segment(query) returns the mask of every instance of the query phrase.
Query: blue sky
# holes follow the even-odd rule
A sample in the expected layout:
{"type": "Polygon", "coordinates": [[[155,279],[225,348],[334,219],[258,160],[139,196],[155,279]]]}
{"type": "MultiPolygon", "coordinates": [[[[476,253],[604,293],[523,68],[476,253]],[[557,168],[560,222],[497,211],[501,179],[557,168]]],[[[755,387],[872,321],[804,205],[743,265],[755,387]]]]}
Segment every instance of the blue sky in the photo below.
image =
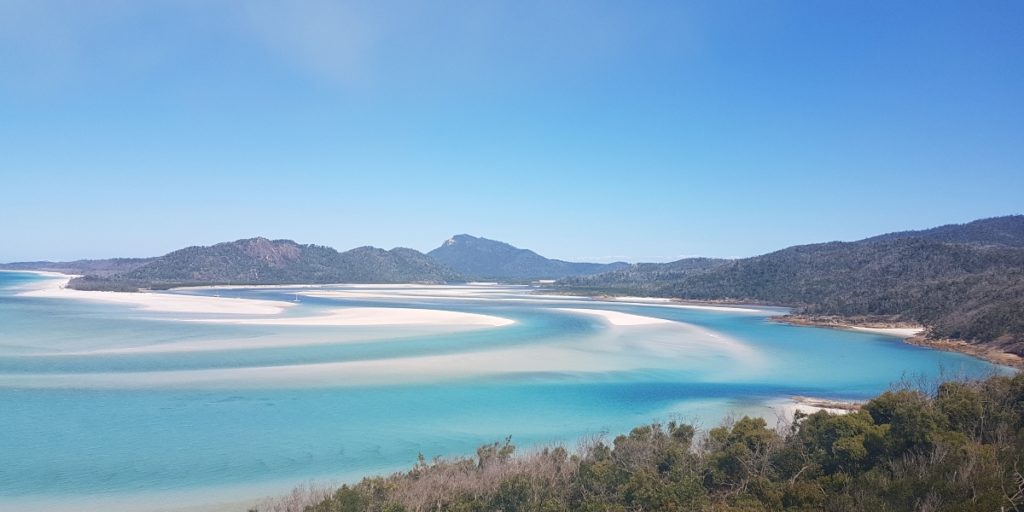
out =
{"type": "Polygon", "coordinates": [[[156,255],[178,248],[260,235],[345,248],[363,245],[432,249],[454,233],[475,233],[564,259],[670,260],[687,255],[748,256],[799,243],[854,239],[885,232],[1022,212],[1024,172],[1024,3],[1013,1],[943,2],[781,2],[775,1],[645,2],[271,2],[8,0],[0,4],[0,233],[0,261],[156,255]]]}

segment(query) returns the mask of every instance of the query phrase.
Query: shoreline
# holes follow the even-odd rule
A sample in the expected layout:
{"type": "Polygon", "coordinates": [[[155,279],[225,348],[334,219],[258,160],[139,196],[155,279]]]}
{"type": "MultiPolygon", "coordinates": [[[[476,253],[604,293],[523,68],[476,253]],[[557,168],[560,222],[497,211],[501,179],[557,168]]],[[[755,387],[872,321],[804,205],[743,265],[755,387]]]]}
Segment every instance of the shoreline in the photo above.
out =
{"type": "Polygon", "coordinates": [[[818,327],[878,334],[901,338],[904,343],[930,349],[959,353],[981,359],[994,364],[1011,367],[1018,370],[1024,370],[1024,357],[991,347],[975,345],[962,340],[950,339],[931,339],[926,337],[927,327],[907,322],[858,321],[853,319],[832,316],[820,317],[801,315],[786,315],[768,318],[771,321],[801,327],[818,327]]]}
{"type": "Polygon", "coordinates": [[[805,396],[792,396],[790,398],[795,405],[796,409],[807,414],[808,410],[812,413],[824,410],[833,414],[844,414],[859,411],[865,403],[860,401],[829,399],[805,396]]]}
{"type": "Polygon", "coordinates": [[[994,348],[974,345],[961,340],[951,339],[928,339],[923,336],[913,336],[903,339],[904,343],[944,351],[961,353],[982,359],[995,364],[1012,367],[1018,370],[1024,370],[1024,360],[1021,356],[994,348]]]}

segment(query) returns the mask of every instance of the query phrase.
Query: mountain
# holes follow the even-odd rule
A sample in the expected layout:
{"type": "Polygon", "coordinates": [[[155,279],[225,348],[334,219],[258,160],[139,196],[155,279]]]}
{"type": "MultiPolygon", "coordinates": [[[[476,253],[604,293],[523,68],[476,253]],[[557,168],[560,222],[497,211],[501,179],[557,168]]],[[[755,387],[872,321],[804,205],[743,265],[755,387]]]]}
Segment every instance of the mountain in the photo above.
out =
{"type": "Polygon", "coordinates": [[[578,277],[559,281],[561,287],[594,293],[633,293],[698,300],[727,300],[778,304],[796,307],[796,312],[807,315],[853,317],[878,321],[913,322],[928,326],[931,337],[959,339],[993,345],[1024,356],[1024,251],[1019,234],[1024,232],[1024,216],[1012,216],[922,231],[895,233],[854,242],[835,242],[798,246],[755,257],[700,266],[686,260],[667,264],[655,264],[587,277],[578,277]],[[683,272],[670,271],[683,264],[683,272]]]}
{"type": "Polygon", "coordinates": [[[207,246],[194,246],[169,253],[134,268],[104,276],[91,275],[71,281],[70,287],[82,289],[108,289],[167,288],[176,286],[206,284],[386,283],[424,282],[442,282],[457,278],[456,274],[419,252],[411,249],[397,248],[389,251],[371,247],[362,247],[343,252],[324,246],[298,244],[289,240],[271,240],[259,237],[207,246]]]}
{"type": "Polygon", "coordinates": [[[433,259],[467,278],[489,280],[508,280],[519,281],[543,279],[554,279],[573,276],[594,274],[614,270],[628,266],[628,264],[620,262],[608,264],[588,263],[577,263],[545,258],[532,251],[515,247],[507,243],[461,234],[453,237],[445,242],[439,247],[427,253],[433,259]]]}

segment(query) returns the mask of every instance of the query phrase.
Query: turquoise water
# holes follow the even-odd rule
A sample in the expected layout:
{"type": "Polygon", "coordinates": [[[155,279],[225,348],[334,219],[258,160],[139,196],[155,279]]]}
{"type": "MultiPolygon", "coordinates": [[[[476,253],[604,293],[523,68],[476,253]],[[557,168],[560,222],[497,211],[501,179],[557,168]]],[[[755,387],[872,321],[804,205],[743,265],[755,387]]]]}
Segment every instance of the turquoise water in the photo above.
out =
{"type": "MultiPolygon", "coordinates": [[[[201,315],[141,310],[123,304],[21,295],[26,289],[50,279],[31,274],[0,272],[0,460],[0,505],[59,510],[145,509],[154,498],[188,506],[276,494],[308,479],[345,479],[408,467],[420,452],[429,457],[472,454],[477,446],[512,435],[515,443],[526,446],[573,441],[595,433],[617,434],[644,422],[676,417],[711,426],[729,413],[773,414],[768,405],[793,394],[856,399],[874,395],[902,378],[932,380],[942,375],[973,376],[1009,371],[963,355],[922,349],[886,336],[783,325],[766,320],[778,310],[716,311],[649,304],[617,304],[535,295],[523,287],[466,289],[424,288],[410,295],[394,287],[324,287],[343,295],[327,297],[304,296],[283,317],[317,316],[341,307],[410,307],[487,314],[516,321],[509,326],[468,329],[443,326],[325,326],[241,325],[190,321],[201,315]],[[560,308],[598,309],[675,321],[670,323],[613,326],[594,316],[560,308]]],[[[188,290],[179,293],[289,301],[307,288],[188,290]]]]}

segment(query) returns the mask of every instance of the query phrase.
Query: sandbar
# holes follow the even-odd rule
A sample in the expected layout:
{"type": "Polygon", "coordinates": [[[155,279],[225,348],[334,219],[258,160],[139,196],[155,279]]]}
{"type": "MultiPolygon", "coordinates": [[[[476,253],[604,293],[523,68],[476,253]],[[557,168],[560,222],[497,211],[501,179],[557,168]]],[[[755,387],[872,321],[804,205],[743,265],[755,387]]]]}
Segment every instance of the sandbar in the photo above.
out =
{"type": "Polygon", "coordinates": [[[27,297],[84,300],[120,304],[144,311],[182,313],[257,315],[272,315],[277,314],[294,305],[290,302],[255,299],[245,299],[151,292],[118,292],[74,290],[66,287],[69,280],[75,276],[60,275],[60,278],[49,279],[18,294],[27,297]]]}
{"type": "Polygon", "coordinates": [[[668,324],[675,323],[669,320],[606,310],[574,308],[555,308],[559,311],[592,316],[597,316],[610,325],[619,326],[653,325],[656,324],[668,324]]]}
{"type": "Polygon", "coordinates": [[[332,309],[326,315],[304,316],[285,316],[270,318],[219,318],[185,319],[185,321],[196,322],[253,325],[304,326],[374,326],[397,325],[434,325],[496,327],[514,324],[513,320],[495,316],[453,311],[415,308],[383,307],[351,307],[332,309]]]}

